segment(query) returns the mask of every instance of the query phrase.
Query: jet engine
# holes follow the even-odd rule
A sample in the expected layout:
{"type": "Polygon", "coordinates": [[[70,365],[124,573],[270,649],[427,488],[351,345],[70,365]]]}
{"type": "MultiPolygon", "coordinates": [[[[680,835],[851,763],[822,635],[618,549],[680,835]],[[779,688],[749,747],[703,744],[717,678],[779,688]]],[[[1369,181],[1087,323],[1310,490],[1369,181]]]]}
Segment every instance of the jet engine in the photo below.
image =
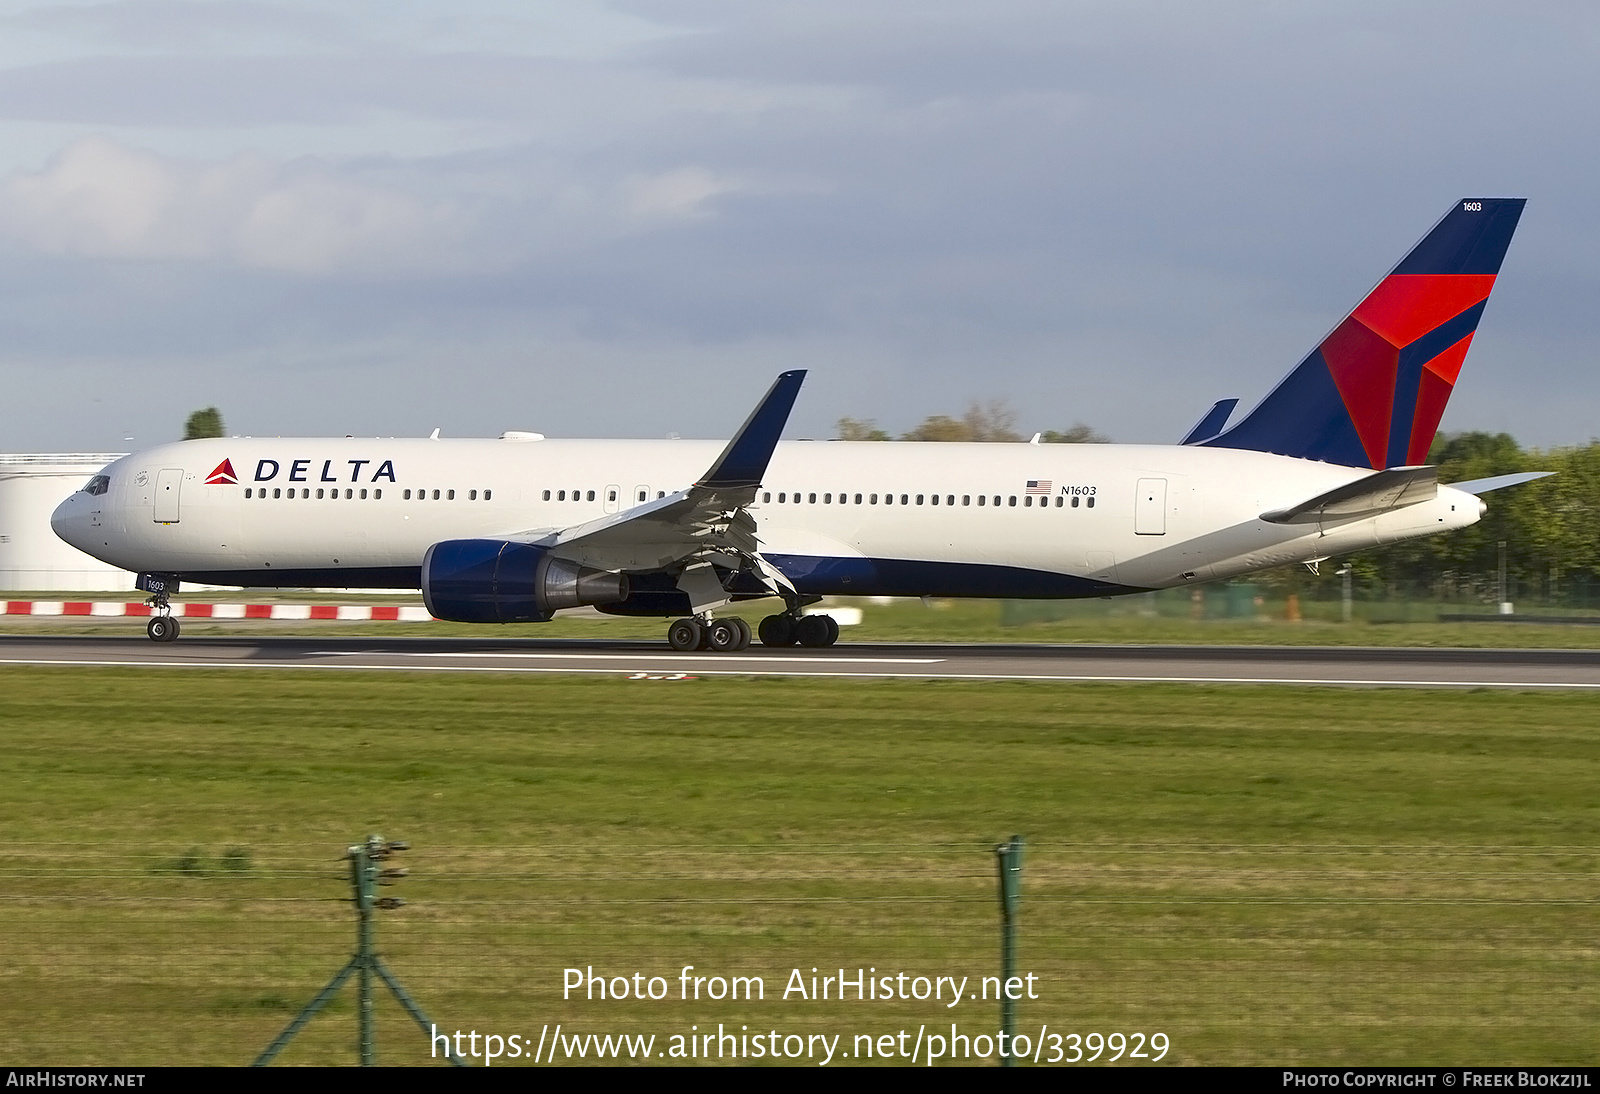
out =
{"type": "Polygon", "coordinates": [[[540,622],[549,620],[557,609],[612,604],[627,600],[631,592],[627,574],[594,569],[551,555],[548,548],[522,543],[492,539],[445,540],[427,549],[421,568],[421,588],[426,606],[434,617],[452,621],[477,623],[540,622]]]}

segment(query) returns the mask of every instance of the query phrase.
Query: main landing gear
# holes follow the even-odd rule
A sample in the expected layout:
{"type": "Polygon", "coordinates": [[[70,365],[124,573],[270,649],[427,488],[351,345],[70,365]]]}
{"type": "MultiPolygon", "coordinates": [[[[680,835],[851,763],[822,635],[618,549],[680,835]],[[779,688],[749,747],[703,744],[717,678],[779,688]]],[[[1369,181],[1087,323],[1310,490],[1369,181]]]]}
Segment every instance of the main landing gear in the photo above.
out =
{"type": "MultiPolygon", "coordinates": [[[[693,617],[676,620],[668,629],[668,642],[673,650],[684,652],[698,649],[719,652],[738,652],[752,645],[752,632],[748,623],[737,617],[710,619],[693,617]]],[[[834,645],[839,635],[838,623],[830,616],[814,614],[797,617],[787,614],[775,614],[761,620],[758,633],[761,642],[768,647],[787,647],[797,645],[809,648],[824,648],[834,645]]]]}
{"type": "Polygon", "coordinates": [[[669,627],[668,640],[672,649],[679,651],[706,649],[716,652],[736,652],[749,648],[753,637],[749,624],[736,616],[717,619],[686,618],[677,620],[669,627]]]}
{"type": "Polygon", "coordinates": [[[798,617],[788,614],[776,614],[763,619],[759,627],[759,637],[763,644],[772,647],[785,647],[797,645],[808,648],[823,648],[833,646],[839,637],[839,626],[831,616],[819,614],[806,615],[798,617]]]}

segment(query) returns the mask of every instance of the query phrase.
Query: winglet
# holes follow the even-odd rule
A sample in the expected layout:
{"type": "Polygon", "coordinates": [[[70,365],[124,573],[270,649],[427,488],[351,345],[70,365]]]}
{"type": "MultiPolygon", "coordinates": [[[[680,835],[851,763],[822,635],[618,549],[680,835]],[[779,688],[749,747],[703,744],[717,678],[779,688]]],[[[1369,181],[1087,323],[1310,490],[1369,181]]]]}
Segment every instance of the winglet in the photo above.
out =
{"type": "Polygon", "coordinates": [[[794,370],[781,374],[708,471],[695,486],[720,489],[750,488],[760,485],[806,374],[806,370],[794,370]]]}
{"type": "Polygon", "coordinates": [[[1219,435],[1223,430],[1230,416],[1240,400],[1236,397],[1217,401],[1210,409],[1180,441],[1179,445],[1195,445],[1219,435]]]}

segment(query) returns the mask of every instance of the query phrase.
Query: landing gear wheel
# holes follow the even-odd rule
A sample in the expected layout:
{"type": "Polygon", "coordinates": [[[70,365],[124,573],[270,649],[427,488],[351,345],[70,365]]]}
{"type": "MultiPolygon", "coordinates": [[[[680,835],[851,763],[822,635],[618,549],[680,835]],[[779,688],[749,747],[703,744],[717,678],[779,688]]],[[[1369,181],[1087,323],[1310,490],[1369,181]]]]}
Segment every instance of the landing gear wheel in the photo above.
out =
{"type": "Polygon", "coordinates": [[[741,618],[735,617],[730,620],[739,629],[739,642],[732,648],[736,651],[747,650],[752,643],[753,635],[752,630],[748,622],[741,618]]]}
{"type": "Polygon", "coordinates": [[[668,635],[669,646],[674,650],[681,652],[691,651],[700,647],[703,637],[703,630],[699,622],[691,617],[675,621],[669,628],[668,635]]]}
{"type": "Polygon", "coordinates": [[[713,621],[705,628],[706,640],[709,650],[720,653],[737,651],[742,634],[736,619],[718,619],[713,621]]]}
{"type": "Polygon", "coordinates": [[[178,637],[179,627],[177,620],[169,616],[155,616],[150,618],[147,627],[147,634],[152,641],[159,642],[172,642],[178,637]]]}
{"type": "Polygon", "coordinates": [[[758,633],[762,644],[771,647],[784,647],[793,646],[797,640],[796,627],[794,618],[786,614],[779,614],[765,617],[759,625],[758,633]]]}
{"type": "Polygon", "coordinates": [[[797,627],[799,645],[809,648],[823,648],[833,645],[838,639],[838,626],[831,616],[823,615],[810,615],[802,617],[797,627]]]}

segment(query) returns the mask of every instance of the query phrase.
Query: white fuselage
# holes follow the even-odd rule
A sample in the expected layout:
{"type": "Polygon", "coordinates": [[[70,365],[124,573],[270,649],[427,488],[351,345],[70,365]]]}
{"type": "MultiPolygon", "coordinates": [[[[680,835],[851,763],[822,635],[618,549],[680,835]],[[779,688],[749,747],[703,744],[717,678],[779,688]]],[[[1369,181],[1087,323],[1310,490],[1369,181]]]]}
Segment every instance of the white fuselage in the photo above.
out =
{"type": "MultiPolygon", "coordinates": [[[[805,591],[828,594],[1062,596],[1103,595],[1207,581],[1470,525],[1483,511],[1477,497],[1441,486],[1433,500],[1362,519],[1286,525],[1263,521],[1260,514],[1299,503],[1373,472],[1248,451],[1200,447],[799,441],[779,444],[751,512],[764,553],[805,591]]],[[[449,539],[520,536],[578,525],[688,487],[718,457],[721,442],[607,440],[239,439],[184,441],[129,455],[109,465],[103,493],[77,492],[57,510],[53,526],[67,542],[118,567],[223,584],[388,586],[412,584],[428,546],[449,539]],[[236,482],[215,473],[227,463],[236,482]]]]}

